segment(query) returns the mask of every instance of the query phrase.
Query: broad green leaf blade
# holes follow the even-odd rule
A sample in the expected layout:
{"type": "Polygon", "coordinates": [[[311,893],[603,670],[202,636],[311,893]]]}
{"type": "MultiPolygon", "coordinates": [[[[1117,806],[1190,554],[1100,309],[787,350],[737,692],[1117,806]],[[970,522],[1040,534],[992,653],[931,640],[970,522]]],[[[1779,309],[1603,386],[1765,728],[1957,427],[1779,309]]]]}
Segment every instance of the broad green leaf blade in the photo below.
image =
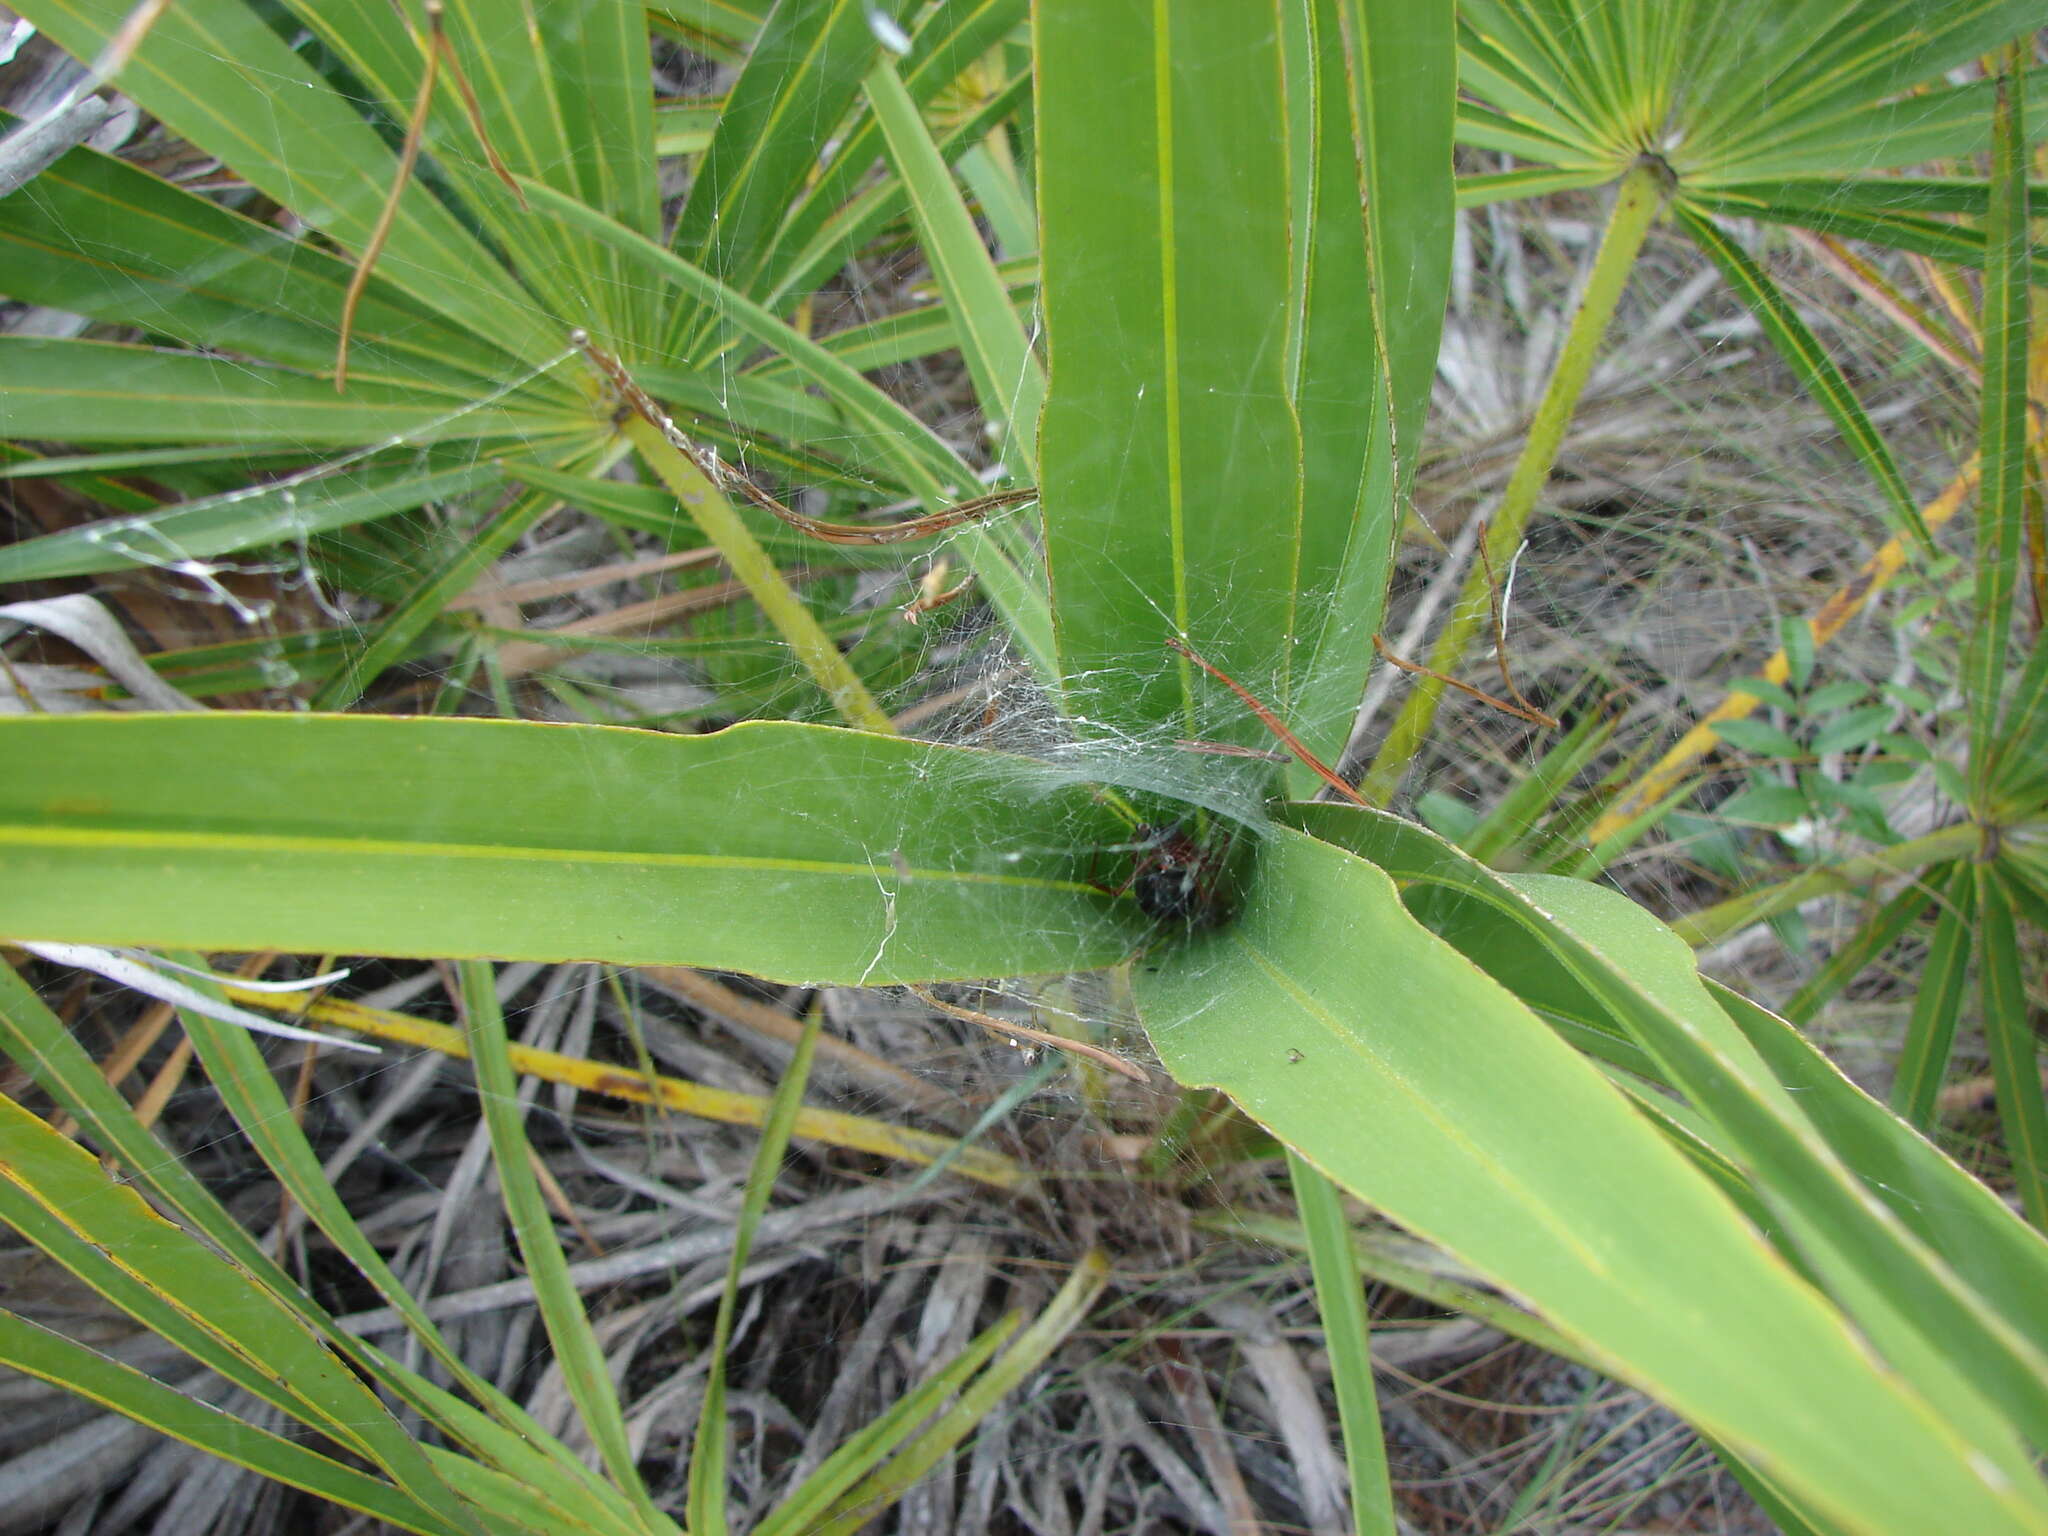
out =
{"type": "MultiPolygon", "coordinates": [[[[1411,484],[1434,375],[1448,290],[1454,216],[1452,167],[1453,115],[1457,80],[1449,4],[1405,4],[1392,0],[1340,0],[1353,119],[1358,122],[1372,285],[1370,297],[1391,392],[1399,495],[1411,484]]],[[[1325,194],[1342,202],[1343,182],[1333,174],[1325,194]]],[[[1335,89],[1337,77],[1325,77],[1324,89],[1335,89]]]]}
{"type": "MultiPolygon", "coordinates": [[[[2031,296],[2027,276],[2028,234],[2023,111],[2015,80],[2027,49],[2015,44],[1998,83],[1990,204],[1985,229],[1987,246],[1981,320],[1982,377],[1978,453],[1982,469],[1975,536],[1976,602],[1965,657],[1973,809],[1980,817],[1999,762],[1998,734],[2028,489],[2028,391],[2031,296]]],[[[2048,1206],[2029,1205],[2037,1222],[2048,1219],[2048,1206]]]]}
{"type": "Polygon", "coordinates": [[[0,1363],[121,1413],[135,1421],[243,1467],[378,1520],[432,1536],[456,1536],[461,1530],[397,1489],[283,1437],[239,1420],[152,1377],[0,1308],[0,1363]]]}
{"type": "Polygon", "coordinates": [[[188,947],[696,964],[800,981],[861,984],[1066,971],[1116,963],[1140,942],[1142,922],[1088,886],[1088,851],[1128,840],[1122,823],[1087,792],[1025,758],[810,726],[747,723],[707,737],[478,720],[216,715],[0,718],[0,934],[25,938],[188,947]]]}
{"type": "Polygon", "coordinates": [[[173,505],[156,512],[86,524],[0,548],[0,582],[39,580],[139,567],[158,567],[300,540],[322,532],[492,487],[503,477],[500,466],[493,462],[447,464],[445,454],[437,467],[424,467],[416,458],[366,461],[341,474],[322,473],[173,505]]]}
{"type": "MultiPolygon", "coordinates": [[[[1366,657],[1354,654],[1358,635],[1377,629],[1385,600],[1387,567],[1396,544],[1391,488],[1396,472],[1379,306],[1373,300],[1364,189],[1370,182],[1353,129],[1353,68],[1342,0],[1310,0],[1281,7],[1284,84],[1288,120],[1291,283],[1288,373],[1301,435],[1302,568],[1298,585],[1331,596],[1304,609],[1305,655],[1289,705],[1292,727],[1315,755],[1333,760],[1348,737],[1366,657]],[[1359,591],[1341,594],[1338,581],[1347,567],[1361,579],[1359,591]],[[1339,621],[1356,611],[1356,627],[1339,621]]],[[[1298,796],[1313,795],[1310,770],[1296,762],[1284,770],[1298,796]]]]}
{"type": "Polygon", "coordinates": [[[1697,214],[1681,201],[1674,205],[1674,215],[1696,243],[1705,250],[1763,328],[1780,355],[1830,417],[1877,484],[1889,512],[1883,519],[1888,534],[1916,544],[1925,554],[1933,551],[1930,535],[1887,442],[1870,421],[1846,376],[1766,271],[1739,244],[1709,218],[1697,214]]]}
{"type": "MultiPolygon", "coordinates": [[[[0,199],[0,248],[10,297],[138,327],[195,345],[316,372],[331,368],[350,265],[308,240],[297,240],[114,158],[80,147],[41,173],[23,195],[0,199]]],[[[481,391],[477,381],[510,375],[516,367],[513,358],[393,288],[373,280],[357,307],[351,374],[357,378],[406,384],[459,398],[481,391]]]]}
{"type": "Polygon", "coordinates": [[[1756,1503],[1779,1536],[1844,1536],[1844,1528],[1831,1522],[1820,1522],[1811,1517],[1811,1511],[1795,1506],[1766,1474],[1714,1441],[1703,1441],[1756,1503]]]}
{"type": "Polygon", "coordinates": [[[490,1138],[498,1186],[552,1349],[582,1428],[614,1481],[647,1529],[658,1530],[666,1524],[656,1511],[634,1461],[620,1398],[554,1229],[554,1222],[535,1170],[535,1152],[526,1135],[523,1104],[509,1054],[504,1017],[497,998],[494,967],[486,961],[466,960],[459,965],[465,1028],[482,1113],[490,1138]]]}
{"type": "Polygon", "coordinates": [[[1718,985],[1710,984],[1717,1002],[1769,1062],[1776,1077],[1797,1095],[1804,1109],[1873,1192],[1930,1247],[1936,1250],[2036,1348],[2048,1353],[2048,1246],[1991,1191],[1850,1081],[1798,1031],[1770,1012],[1718,985]]]}
{"type": "MultiPolygon", "coordinates": [[[[289,46],[254,7],[224,4],[165,7],[121,75],[121,89],[179,134],[224,161],[257,188],[357,254],[366,246],[397,175],[398,156],[356,109],[289,46]]],[[[490,338],[528,366],[538,366],[560,349],[558,323],[542,316],[486,246],[415,178],[403,195],[378,268],[383,276],[476,336],[490,338]]],[[[40,0],[19,8],[54,40],[81,60],[96,58],[133,10],[127,0],[40,0]]]]}
{"type": "Polygon", "coordinates": [[[1427,912],[1430,927],[1515,991],[1580,992],[1577,1015],[1596,1017],[1643,1049],[1654,1066],[1649,1076],[1688,1098],[1714,1148],[1749,1180],[1799,1261],[1810,1264],[1852,1310],[1849,1293],[1865,1297],[1878,1309],[1857,1322],[1901,1370],[1909,1359],[1950,1362],[1971,1376],[1975,1391],[1963,1391],[1940,1365],[1928,1390],[1948,1394],[1943,1409],[1960,1422],[1973,1403],[1994,1402],[2033,1444],[2048,1443],[2048,1355],[2021,1338],[1952,1269],[1888,1211],[1824,1137],[1701,985],[1694,958],[1682,941],[1617,892],[1557,876],[1498,876],[1424,830],[1390,816],[1325,805],[1293,808],[1296,818],[1410,883],[1410,901],[1427,912]],[[1869,1296],[1870,1276],[1883,1276],[1883,1289],[1869,1296]]]}
{"type": "MultiPolygon", "coordinates": [[[[1296,571],[1299,661],[1284,712],[1313,753],[1334,762],[1347,739],[1382,617],[1401,518],[1418,458],[1447,299],[1453,222],[1452,146],[1456,59],[1451,5],[1407,0],[1311,0],[1308,9],[1313,75],[1303,83],[1314,103],[1307,226],[1294,397],[1302,435],[1302,506],[1296,571]]],[[[1314,792],[1306,769],[1290,769],[1300,794],[1314,792]]]]}
{"type": "MultiPolygon", "coordinates": [[[[1728,1030],[1733,1022],[1703,987],[1690,951],[1644,911],[1612,889],[1553,877],[1519,876],[1509,882],[1543,905],[1556,927],[1587,951],[1627,957],[1611,966],[1681,1025],[1693,1028],[1728,1082],[1719,1092],[1697,1069],[1676,1079],[1713,1120],[1718,1139],[1742,1164],[1776,1225],[1871,1342],[1981,1450],[1995,1455],[2006,1426],[1984,1410],[1987,1399],[2003,1409],[2012,1428],[2038,1445],[2048,1438],[2041,1393],[2048,1380],[2048,1316],[2037,1303],[2016,1319],[2002,1312],[1930,1241],[1945,1230],[1896,1208],[1907,1199],[1894,1190],[1870,1190],[1873,1169],[1824,1137],[1797,1094],[1772,1073],[1763,1079],[1772,1091],[1758,1094],[1747,1041],[1728,1030]],[[1791,1128],[1804,1143],[1774,1140],[1756,1110],[1796,1115],[1791,1128]]],[[[1642,1011],[1615,1010],[1668,1063],[1676,1054],[1641,1029],[1642,1011]]],[[[2048,1279],[2048,1252],[2034,1242],[2031,1268],[2038,1279],[2048,1279]]],[[[1998,1289],[2006,1295],[2028,1285],[2025,1274],[2011,1274],[1998,1289]]],[[[1615,1007],[1611,989],[1596,985],[1608,1007],[1615,1007]]],[[[2021,1467],[2007,1463],[2007,1475],[2021,1477],[2021,1467]]],[[[1916,1139],[1898,1125],[1902,1143],[1916,1139]]]]}
{"type": "Polygon", "coordinates": [[[1929,947],[1921,968],[1914,1006],[1895,1071],[1890,1106],[1908,1123],[1923,1130],[1933,1127],[1937,1103],[1957,1031],[1974,946],[1976,890],[1973,870],[1963,861],[1949,871],[1929,870],[1923,884],[1940,892],[1941,899],[1929,947]]]}
{"type": "Polygon", "coordinates": [[[2048,1527],[2048,1502],[2029,1472],[2016,1482],[1844,1328],[1836,1311],[1788,1268],[1689,1163],[1550,1030],[1466,960],[1412,922],[1384,874],[1302,834],[1277,829],[1263,847],[1240,921],[1134,978],[1149,1033],[1182,1082],[1225,1088],[1255,1118],[1357,1195],[1458,1254],[1533,1307],[1606,1370],[1658,1396],[1737,1453],[1773,1467],[1795,1498],[1854,1530],[2035,1531],[2048,1527]]]}
{"type": "Polygon", "coordinates": [[[553,436],[589,424],[588,409],[514,394],[476,403],[371,380],[352,380],[347,394],[336,393],[331,383],[308,375],[219,358],[104,342],[0,337],[0,437],[99,443],[178,443],[202,440],[344,449],[396,438],[421,446],[458,438],[504,439],[513,447],[529,438],[553,436]]]}
{"type": "Polygon", "coordinates": [[[1355,1242],[1337,1187],[1317,1168],[1289,1148],[1289,1172],[1314,1277],[1317,1311],[1323,1328],[1338,1405],[1351,1486],[1351,1500],[1357,1536],[1391,1536],[1400,1528],[1393,1509],[1391,1480],[1376,1399],[1370,1349],[1371,1332],[1355,1242]]]}
{"type": "Polygon", "coordinates": [[[985,417],[999,431],[1012,479],[1035,480],[1037,423],[1045,396],[1045,376],[1017,319],[1003,281],[913,101],[890,61],[885,58],[869,73],[865,87],[871,109],[883,132],[891,161],[908,194],[924,252],[953,317],[958,340],[985,417]]]}
{"type": "Polygon", "coordinates": [[[1197,710],[1194,664],[1166,654],[1167,638],[1178,635],[1286,714],[1284,679],[1298,632],[1299,432],[1288,394],[1286,317],[1291,285],[1285,115],[1278,34],[1225,8],[1109,3],[1039,9],[1036,23],[1043,282],[1052,385],[1039,443],[1058,658],[1070,713],[1124,731],[1164,728],[1175,735],[1266,746],[1263,727],[1237,707],[1214,719],[1197,710]]]}

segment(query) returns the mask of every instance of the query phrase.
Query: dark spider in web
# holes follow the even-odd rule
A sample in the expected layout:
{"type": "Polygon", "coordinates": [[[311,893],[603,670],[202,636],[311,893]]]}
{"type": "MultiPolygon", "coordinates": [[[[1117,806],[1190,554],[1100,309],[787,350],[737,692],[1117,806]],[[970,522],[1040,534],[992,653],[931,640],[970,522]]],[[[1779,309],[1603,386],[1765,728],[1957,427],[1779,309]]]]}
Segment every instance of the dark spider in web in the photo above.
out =
{"type": "Polygon", "coordinates": [[[1103,852],[1133,854],[1130,870],[1122,885],[1108,886],[1091,878],[1089,883],[1113,897],[1129,895],[1148,918],[1163,926],[1176,926],[1188,931],[1213,928],[1228,920],[1233,911],[1228,868],[1231,839],[1227,834],[1214,834],[1208,843],[1196,837],[1183,821],[1138,826],[1131,842],[1103,852]]]}

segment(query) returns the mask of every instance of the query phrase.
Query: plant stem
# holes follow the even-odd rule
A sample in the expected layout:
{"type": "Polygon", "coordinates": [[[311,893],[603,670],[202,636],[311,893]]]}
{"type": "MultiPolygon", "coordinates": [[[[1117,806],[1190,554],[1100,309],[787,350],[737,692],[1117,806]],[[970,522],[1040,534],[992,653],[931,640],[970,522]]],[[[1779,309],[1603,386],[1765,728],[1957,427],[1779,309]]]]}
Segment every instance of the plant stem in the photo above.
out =
{"type": "Polygon", "coordinates": [[[1290,1148],[1287,1162],[1311,1262],[1318,1311],[1322,1319],[1350,1481],[1353,1525],[1359,1536],[1393,1536],[1398,1530],[1384,1440],[1376,1399],[1370,1350],[1371,1330],[1356,1246],[1337,1185],[1290,1148]]]}
{"type": "MultiPolygon", "coordinates": [[[[1476,630],[1490,617],[1490,573],[1507,570],[1554,464],[1608,324],[1652,222],[1662,204],[1667,174],[1656,162],[1641,161],[1624,176],[1582,298],[1520,456],[1486,533],[1486,559],[1472,566],[1457,603],[1428,658],[1428,668],[1439,674],[1454,673],[1476,630]]],[[[1419,677],[1362,784],[1361,793],[1374,805],[1387,804],[1432,724],[1444,686],[1437,678],[1419,677]]]]}
{"type": "Polygon", "coordinates": [[[801,663],[847,721],[856,727],[884,734],[895,734],[894,726],[837,647],[784,579],[781,573],[720,490],[650,422],[629,413],[622,430],[715,547],[801,663]]]}

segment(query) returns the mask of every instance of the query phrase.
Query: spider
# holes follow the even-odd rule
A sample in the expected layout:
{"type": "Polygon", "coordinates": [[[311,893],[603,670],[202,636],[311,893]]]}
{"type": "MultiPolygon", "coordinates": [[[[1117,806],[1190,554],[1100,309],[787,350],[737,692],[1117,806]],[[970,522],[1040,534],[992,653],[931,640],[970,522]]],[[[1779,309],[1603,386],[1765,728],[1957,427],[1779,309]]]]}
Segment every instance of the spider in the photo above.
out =
{"type": "Polygon", "coordinates": [[[1104,851],[1134,854],[1129,875],[1120,886],[1108,886],[1092,879],[1090,883],[1111,896],[1131,895],[1142,913],[1160,925],[1176,925],[1190,931],[1218,926],[1232,914],[1227,869],[1230,840],[1227,835],[1206,843],[1198,839],[1182,821],[1138,826],[1132,842],[1104,851]]]}

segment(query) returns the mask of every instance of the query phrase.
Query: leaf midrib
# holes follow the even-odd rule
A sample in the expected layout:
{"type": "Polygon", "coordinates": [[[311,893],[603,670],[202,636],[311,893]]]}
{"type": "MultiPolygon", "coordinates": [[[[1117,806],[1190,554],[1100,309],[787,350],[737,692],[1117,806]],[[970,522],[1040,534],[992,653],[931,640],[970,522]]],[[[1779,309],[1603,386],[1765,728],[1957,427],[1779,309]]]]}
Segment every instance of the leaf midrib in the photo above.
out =
{"type": "Polygon", "coordinates": [[[378,858],[568,862],[659,867],[758,871],[914,881],[1090,893],[1096,889],[1084,882],[985,870],[966,870],[883,861],[824,860],[776,856],[609,849],[569,845],[449,842],[286,833],[240,833],[204,830],[16,825],[0,825],[0,846],[87,850],[121,846],[166,851],[333,854],[378,858]]]}

